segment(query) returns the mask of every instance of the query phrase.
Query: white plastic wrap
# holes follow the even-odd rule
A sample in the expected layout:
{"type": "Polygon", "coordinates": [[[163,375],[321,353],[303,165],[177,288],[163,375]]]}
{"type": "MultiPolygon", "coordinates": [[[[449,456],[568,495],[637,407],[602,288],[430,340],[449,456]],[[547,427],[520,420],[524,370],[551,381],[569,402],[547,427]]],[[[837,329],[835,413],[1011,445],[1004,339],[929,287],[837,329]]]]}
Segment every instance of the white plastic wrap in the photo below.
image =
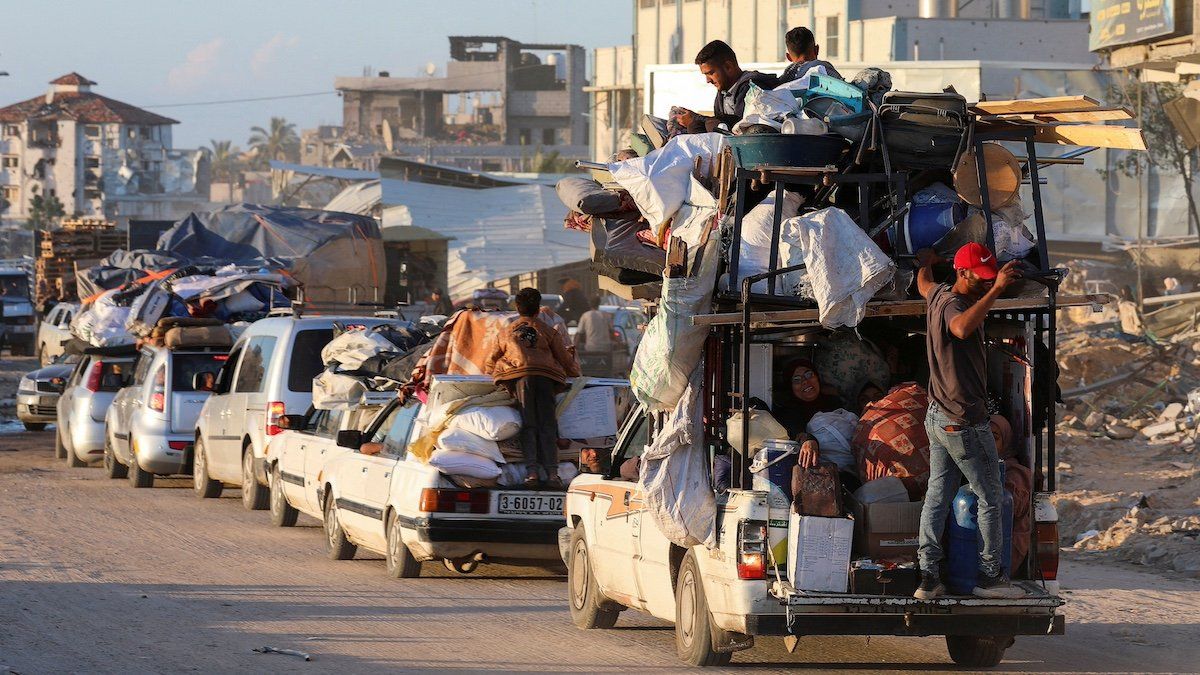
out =
{"type": "Polygon", "coordinates": [[[498,478],[502,472],[500,466],[495,462],[487,458],[472,453],[441,449],[437,449],[431,455],[428,464],[436,468],[442,473],[455,476],[464,476],[481,479],[491,479],[498,478]]]}
{"type": "Polygon", "coordinates": [[[312,400],[314,408],[328,410],[349,410],[361,403],[367,392],[364,382],[359,378],[340,374],[327,370],[322,372],[313,378],[312,400]]]}
{"type": "Polygon", "coordinates": [[[780,130],[784,118],[790,115],[798,115],[801,109],[798,101],[790,91],[784,90],[763,90],[755,84],[751,83],[746,94],[743,115],[743,119],[736,123],[731,131],[736,134],[740,134],[747,127],[757,124],[765,124],[780,130]]]}
{"type": "Polygon", "coordinates": [[[689,202],[682,208],[673,233],[688,244],[688,269],[692,275],[678,278],[664,278],[662,296],[658,311],[649,324],[636,352],[630,378],[634,395],[650,411],[666,411],[675,407],[687,384],[687,378],[700,358],[708,327],[691,325],[691,317],[709,311],[714,288],[718,258],[718,237],[714,235],[704,246],[700,244],[703,234],[716,215],[715,198],[693,178],[689,202]]]}
{"type": "MultiPolygon", "coordinates": [[[[795,242],[802,253],[811,290],[818,305],[820,322],[824,327],[856,326],[865,315],[866,305],[879,289],[888,283],[895,269],[895,264],[842,209],[831,207],[785,221],[781,234],[781,239],[795,242]]],[[[785,285],[801,286],[800,275],[786,275],[785,285]]]]}
{"type": "Polygon", "coordinates": [[[370,331],[353,330],[341,334],[325,345],[321,352],[322,363],[328,366],[337,364],[342,370],[350,371],[357,370],[367,360],[383,352],[395,352],[397,349],[395,345],[381,334],[370,331]]]}
{"type": "MultiPolygon", "coordinates": [[[[765,199],[743,216],[738,263],[738,279],[768,271],[772,236],[772,225],[777,192],[772,191],[765,199]]],[[[784,191],[783,221],[795,217],[801,205],[801,198],[798,194],[784,191]]],[[[765,293],[768,288],[767,281],[763,280],[752,285],[752,292],[765,293]]],[[[780,241],[780,253],[784,252],[785,242],[780,241]]],[[[792,248],[789,242],[786,246],[789,256],[792,248]]],[[[740,283],[738,288],[732,290],[740,292],[741,288],[740,283]]]]}
{"type": "Polygon", "coordinates": [[[857,473],[856,460],[851,448],[851,444],[859,418],[853,413],[843,408],[830,412],[816,413],[809,422],[805,430],[818,441],[821,460],[834,462],[840,470],[857,473]]]}
{"type": "Polygon", "coordinates": [[[482,437],[464,429],[452,427],[438,436],[435,446],[439,451],[466,453],[485,458],[497,464],[501,464],[506,461],[495,441],[482,437]]]}
{"type": "Polygon", "coordinates": [[[114,289],[105,292],[92,304],[76,314],[70,325],[70,332],[76,337],[94,346],[105,347],[132,344],[136,341],[125,327],[130,315],[131,308],[115,305],[113,299],[118,290],[114,289]]]}
{"type": "Polygon", "coordinates": [[[665,222],[677,213],[689,197],[696,157],[702,158],[702,171],[707,171],[726,144],[725,137],[717,133],[679,135],[671,139],[661,148],[641,157],[610,164],[609,168],[615,181],[632,195],[639,210],[657,234],[661,234],[665,222]]]}

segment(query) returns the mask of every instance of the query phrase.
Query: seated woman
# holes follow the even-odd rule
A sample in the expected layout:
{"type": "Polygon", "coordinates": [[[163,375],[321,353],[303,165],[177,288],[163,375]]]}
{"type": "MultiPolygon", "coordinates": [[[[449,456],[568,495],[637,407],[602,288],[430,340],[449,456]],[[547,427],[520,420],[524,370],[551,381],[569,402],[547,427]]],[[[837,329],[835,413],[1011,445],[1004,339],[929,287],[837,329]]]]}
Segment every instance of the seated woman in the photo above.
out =
{"type": "Polygon", "coordinates": [[[812,361],[801,358],[786,364],[783,386],[776,390],[772,415],[787,431],[791,438],[801,443],[799,466],[810,467],[817,463],[819,456],[819,445],[806,431],[806,426],[813,416],[820,412],[829,412],[843,407],[837,398],[823,393],[820,377],[812,361]]]}
{"type": "Polygon", "coordinates": [[[1013,521],[1011,554],[1012,568],[1017,569],[1023,561],[1029,549],[1032,524],[1031,502],[1032,482],[1032,470],[1021,463],[1017,457],[1013,441],[1013,431],[1009,419],[997,414],[991,416],[990,427],[997,449],[999,458],[1005,463],[1005,486],[1013,498],[1013,521]]]}

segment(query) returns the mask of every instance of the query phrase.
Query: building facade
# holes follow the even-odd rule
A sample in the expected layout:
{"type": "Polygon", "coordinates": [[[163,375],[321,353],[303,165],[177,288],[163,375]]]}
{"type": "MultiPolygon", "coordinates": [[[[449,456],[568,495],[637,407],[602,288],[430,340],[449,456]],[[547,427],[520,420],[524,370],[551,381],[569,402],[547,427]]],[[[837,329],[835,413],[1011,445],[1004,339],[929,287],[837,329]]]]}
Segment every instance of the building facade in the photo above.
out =
{"type": "Polygon", "coordinates": [[[206,192],[207,170],[207,158],[201,151],[173,150],[171,131],[177,121],[101,95],[91,89],[97,84],[75,72],[50,81],[50,89],[44,94],[0,109],[0,221],[19,222],[28,219],[33,196],[57,197],[67,216],[103,217],[113,219],[173,217],[191,210],[206,192]]]}

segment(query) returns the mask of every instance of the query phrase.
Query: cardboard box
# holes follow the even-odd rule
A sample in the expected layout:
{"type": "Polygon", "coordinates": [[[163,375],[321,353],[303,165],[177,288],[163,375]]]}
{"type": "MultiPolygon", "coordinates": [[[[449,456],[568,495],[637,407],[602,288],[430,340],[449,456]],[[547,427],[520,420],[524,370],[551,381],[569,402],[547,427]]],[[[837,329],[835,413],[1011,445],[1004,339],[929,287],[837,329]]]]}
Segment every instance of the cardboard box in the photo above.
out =
{"type": "Polygon", "coordinates": [[[858,555],[868,556],[875,560],[894,559],[898,558],[915,560],[918,543],[918,535],[923,502],[877,503],[864,505],[851,500],[852,511],[858,524],[855,535],[855,547],[858,555]]]}
{"type": "Polygon", "coordinates": [[[847,590],[851,548],[854,530],[854,520],[847,518],[830,518],[810,516],[801,516],[792,511],[790,517],[788,535],[788,577],[794,587],[800,590],[843,593],[847,590]]]}

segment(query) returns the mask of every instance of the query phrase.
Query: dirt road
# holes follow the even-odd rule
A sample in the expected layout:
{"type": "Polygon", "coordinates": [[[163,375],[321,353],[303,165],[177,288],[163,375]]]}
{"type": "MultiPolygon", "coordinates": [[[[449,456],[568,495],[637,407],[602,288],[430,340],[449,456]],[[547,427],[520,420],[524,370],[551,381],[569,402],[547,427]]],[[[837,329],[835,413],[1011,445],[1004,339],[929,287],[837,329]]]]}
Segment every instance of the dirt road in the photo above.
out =
{"type": "MultiPolygon", "coordinates": [[[[615,630],[584,632],[572,627],[566,607],[564,579],[539,572],[493,567],[463,578],[426,564],[427,579],[387,580],[380,559],[333,562],[324,557],[318,524],[306,519],[295,529],[272,529],[265,512],[245,512],[234,489],[218,500],[200,502],[186,480],[161,480],[153,490],[134,490],[124,481],[109,481],[96,469],[68,469],[53,458],[49,434],[0,435],[0,642],[0,673],[237,671],[346,672],[444,668],[487,671],[645,671],[678,669],[671,628],[632,611],[623,615],[615,630]],[[301,650],[314,656],[309,664],[293,656],[251,652],[262,645],[301,650]]],[[[1070,596],[1066,637],[1018,639],[1000,670],[1089,672],[1194,671],[1200,661],[1200,582],[1159,576],[1118,566],[1090,564],[1073,553],[1063,569],[1070,596]]],[[[736,669],[771,672],[798,667],[855,671],[952,669],[940,639],[809,638],[790,656],[777,639],[763,639],[754,649],[734,656],[736,669]]]]}

